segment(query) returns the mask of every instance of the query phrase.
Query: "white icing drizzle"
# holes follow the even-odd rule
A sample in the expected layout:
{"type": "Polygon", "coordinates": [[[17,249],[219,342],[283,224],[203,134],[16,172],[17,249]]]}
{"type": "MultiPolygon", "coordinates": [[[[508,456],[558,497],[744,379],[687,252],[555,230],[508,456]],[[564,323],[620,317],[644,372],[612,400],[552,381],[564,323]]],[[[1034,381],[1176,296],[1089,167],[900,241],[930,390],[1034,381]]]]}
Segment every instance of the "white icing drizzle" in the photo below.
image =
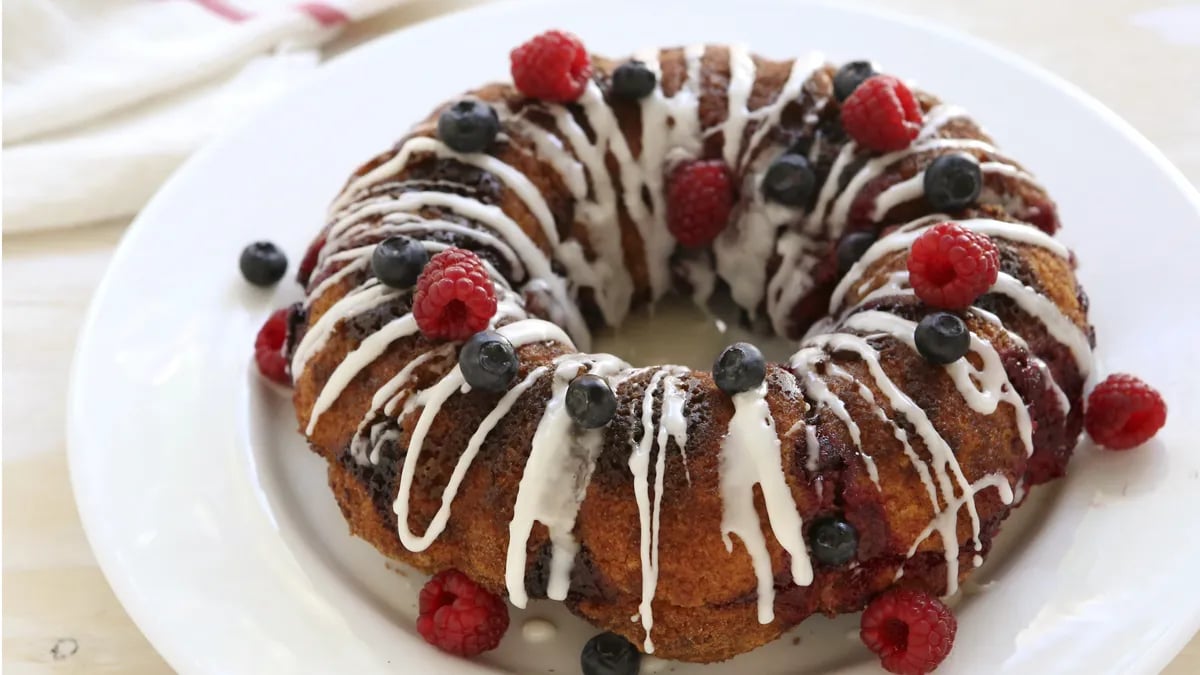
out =
{"type": "Polygon", "coordinates": [[[849,413],[842,399],[832,392],[825,383],[814,371],[803,371],[799,376],[806,394],[813,400],[817,409],[825,408],[830,410],[846,427],[854,444],[863,460],[869,476],[876,487],[880,487],[877,467],[872,457],[863,450],[860,428],[849,413]]]}
{"type": "Polygon", "coordinates": [[[749,51],[743,45],[731,45],[728,50],[729,58],[730,77],[726,92],[728,104],[727,116],[723,126],[723,145],[722,156],[729,167],[737,167],[743,133],[749,118],[748,102],[756,77],[756,65],[749,51]]]}
{"type": "Polygon", "coordinates": [[[565,600],[570,584],[570,571],[579,547],[572,533],[577,513],[584,496],[603,437],[603,430],[576,430],[565,408],[565,396],[570,381],[584,370],[605,378],[612,378],[629,369],[628,364],[612,356],[572,354],[557,360],[550,398],[546,402],[545,412],[535,431],[513,509],[513,517],[510,523],[506,567],[506,584],[510,601],[519,608],[525,608],[528,598],[524,581],[528,541],[534,522],[541,522],[548,531],[551,550],[547,595],[550,599],[565,600]]]}
{"type": "MultiPolygon", "coordinates": [[[[943,366],[954,382],[960,394],[971,409],[983,415],[992,415],[1001,401],[1006,402],[1013,408],[1019,433],[1028,455],[1033,453],[1032,423],[1028,410],[1010,382],[999,355],[991,344],[971,333],[969,350],[982,360],[982,369],[976,367],[965,357],[943,366]]],[[[890,336],[916,351],[914,334],[917,324],[890,313],[871,310],[850,315],[842,324],[845,328],[866,332],[876,331],[890,336]]]]}
{"type": "MultiPolygon", "coordinates": [[[[872,221],[881,221],[892,209],[901,204],[918,199],[924,196],[924,188],[925,170],[924,169],[911,177],[887,188],[877,196],[872,216],[872,221]]],[[[1037,186],[1036,179],[1015,165],[999,161],[987,161],[978,163],[982,174],[998,174],[1037,186]]]]}
{"type": "Polygon", "coordinates": [[[312,409],[306,429],[306,434],[311,436],[314,432],[320,416],[329,409],[353,379],[364,369],[380,357],[392,342],[401,338],[416,334],[418,330],[415,318],[409,313],[388,323],[362,341],[358,347],[348,354],[338,365],[325,383],[312,409]]]}
{"type": "Polygon", "coordinates": [[[794,583],[803,586],[812,583],[813,573],[802,531],[802,522],[784,475],[780,453],[781,446],[766,396],[768,386],[765,381],[757,389],[733,395],[734,413],[721,449],[720,480],[723,509],[721,532],[727,549],[731,554],[734,546],[730,535],[736,535],[747,551],[757,578],[757,613],[760,624],[774,621],[774,578],[770,556],[754,504],[754,485],[759,485],[766,508],[771,529],[776,539],[791,558],[791,573],[794,583]]]}
{"type": "Polygon", "coordinates": [[[646,653],[654,653],[654,644],[651,638],[653,623],[652,602],[656,591],[659,566],[659,530],[668,434],[672,434],[681,452],[686,444],[686,420],[682,418],[683,401],[678,389],[678,378],[689,372],[684,367],[664,366],[654,372],[643,393],[641,417],[642,438],[634,447],[628,462],[634,481],[634,493],[639,512],[642,583],[642,598],[639,607],[639,616],[645,632],[644,647],[646,653]],[[660,427],[656,434],[653,417],[654,396],[661,383],[663,387],[660,427]],[[654,496],[651,504],[648,479],[650,456],[656,442],[658,447],[655,469],[654,496]]]}

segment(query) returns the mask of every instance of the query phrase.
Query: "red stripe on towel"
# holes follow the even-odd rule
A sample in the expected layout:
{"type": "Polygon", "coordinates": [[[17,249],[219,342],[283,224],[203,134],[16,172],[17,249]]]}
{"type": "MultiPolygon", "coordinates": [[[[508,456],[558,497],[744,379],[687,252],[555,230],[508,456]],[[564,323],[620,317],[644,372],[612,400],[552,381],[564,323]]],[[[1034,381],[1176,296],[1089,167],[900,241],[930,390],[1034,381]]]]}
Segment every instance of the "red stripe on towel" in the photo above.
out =
{"type": "Polygon", "coordinates": [[[328,4],[317,2],[300,3],[297,7],[323,26],[331,27],[343,24],[348,22],[349,18],[344,12],[337,8],[328,4]]]}
{"type": "Polygon", "coordinates": [[[253,16],[249,13],[244,11],[236,7],[224,0],[193,0],[199,5],[207,9],[213,13],[226,19],[235,22],[245,21],[253,16]]]}

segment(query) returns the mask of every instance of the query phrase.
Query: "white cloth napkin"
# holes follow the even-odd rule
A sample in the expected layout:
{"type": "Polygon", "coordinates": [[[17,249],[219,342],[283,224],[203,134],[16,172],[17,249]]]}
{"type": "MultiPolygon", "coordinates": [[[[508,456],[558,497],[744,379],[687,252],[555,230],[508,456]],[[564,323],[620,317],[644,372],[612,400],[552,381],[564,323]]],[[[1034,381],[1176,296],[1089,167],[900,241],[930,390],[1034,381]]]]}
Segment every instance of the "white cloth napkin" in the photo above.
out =
{"type": "Polygon", "coordinates": [[[166,177],[196,148],[213,133],[294,85],[319,63],[319,46],[333,37],[341,26],[373,15],[405,0],[327,0],[318,3],[287,0],[5,0],[3,7],[3,229],[8,232],[80,225],[136,213],[166,177]]]}

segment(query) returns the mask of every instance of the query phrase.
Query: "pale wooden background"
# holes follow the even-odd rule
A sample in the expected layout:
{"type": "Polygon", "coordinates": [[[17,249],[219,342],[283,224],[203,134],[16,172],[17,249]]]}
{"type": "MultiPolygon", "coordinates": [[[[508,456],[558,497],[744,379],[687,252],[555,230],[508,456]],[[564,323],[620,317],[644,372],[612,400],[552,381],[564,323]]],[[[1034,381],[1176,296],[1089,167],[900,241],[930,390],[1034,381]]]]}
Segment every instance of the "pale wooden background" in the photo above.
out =
{"type": "MultiPolygon", "coordinates": [[[[94,562],[79,523],[68,482],[64,440],[65,394],[70,361],[83,312],[128,221],[124,220],[68,231],[3,238],[3,539],[3,665],[9,675],[43,675],[51,673],[125,673],[149,675],[172,672],[123,612],[94,562]]],[[[1018,52],[1082,86],[1142,131],[1178,165],[1195,185],[1200,179],[1200,6],[1149,0],[1094,0],[1090,2],[1051,2],[1047,0],[993,0],[965,3],[952,0],[902,0],[876,3],[936,19],[1018,52]]],[[[475,4],[478,0],[418,0],[342,35],[330,50],[336,52],[385,32],[440,13],[475,4]]],[[[1172,675],[1200,673],[1200,638],[1193,641],[1165,672],[1172,675]]]]}

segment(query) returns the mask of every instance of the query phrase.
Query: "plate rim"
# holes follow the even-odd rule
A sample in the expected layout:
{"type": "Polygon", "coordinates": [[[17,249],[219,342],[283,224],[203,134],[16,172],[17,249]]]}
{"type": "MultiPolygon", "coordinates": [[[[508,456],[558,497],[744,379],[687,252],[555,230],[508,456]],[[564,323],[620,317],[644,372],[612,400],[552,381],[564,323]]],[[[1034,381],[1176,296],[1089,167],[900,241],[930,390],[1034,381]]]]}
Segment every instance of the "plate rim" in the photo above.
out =
{"type": "MultiPolygon", "coordinates": [[[[82,454],[103,448],[103,442],[96,442],[82,427],[83,409],[89,385],[81,380],[84,362],[101,318],[100,312],[110,295],[117,269],[127,265],[135,243],[151,225],[161,204],[168,203],[195,167],[223,148],[227,139],[270,115],[283,102],[315,87],[345,62],[356,60],[385,42],[400,40],[424,31],[436,31],[442,24],[454,24],[468,15],[477,19],[510,11],[557,4],[554,0],[502,0],[457,10],[380,35],[325,62],[295,88],[217,134],[173,172],[127,227],[89,301],[72,356],[66,401],[66,454],[74,503],[91,550],[105,578],[127,614],[165,661],[183,673],[191,663],[186,639],[159,630],[154,604],[141,601],[109,542],[102,538],[104,530],[96,520],[92,491],[82,477],[82,454]]],[[[980,52],[1026,76],[1051,86],[1097,115],[1108,126],[1130,141],[1163,175],[1174,190],[1200,215],[1200,192],[1157,146],[1111,109],[1078,86],[1026,58],[991,43],[935,21],[888,8],[867,7],[857,3],[839,3],[834,0],[802,0],[794,4],[860,16],[864,15],[904,25],[980,52]]],[[[1188,621],[1175,622],[1154,641],[1155,650],[1145,650],[1138,665],[1146,672],[1156,672],[1167,665],[1200,630],[1200,599],[1194,601],[1188,621]]],[[[668,0],[661,9],[668,12],[689,4],[678,0],[668,0]]],[[[749,0],[765,6],[769,0],[749,0]]]]}

